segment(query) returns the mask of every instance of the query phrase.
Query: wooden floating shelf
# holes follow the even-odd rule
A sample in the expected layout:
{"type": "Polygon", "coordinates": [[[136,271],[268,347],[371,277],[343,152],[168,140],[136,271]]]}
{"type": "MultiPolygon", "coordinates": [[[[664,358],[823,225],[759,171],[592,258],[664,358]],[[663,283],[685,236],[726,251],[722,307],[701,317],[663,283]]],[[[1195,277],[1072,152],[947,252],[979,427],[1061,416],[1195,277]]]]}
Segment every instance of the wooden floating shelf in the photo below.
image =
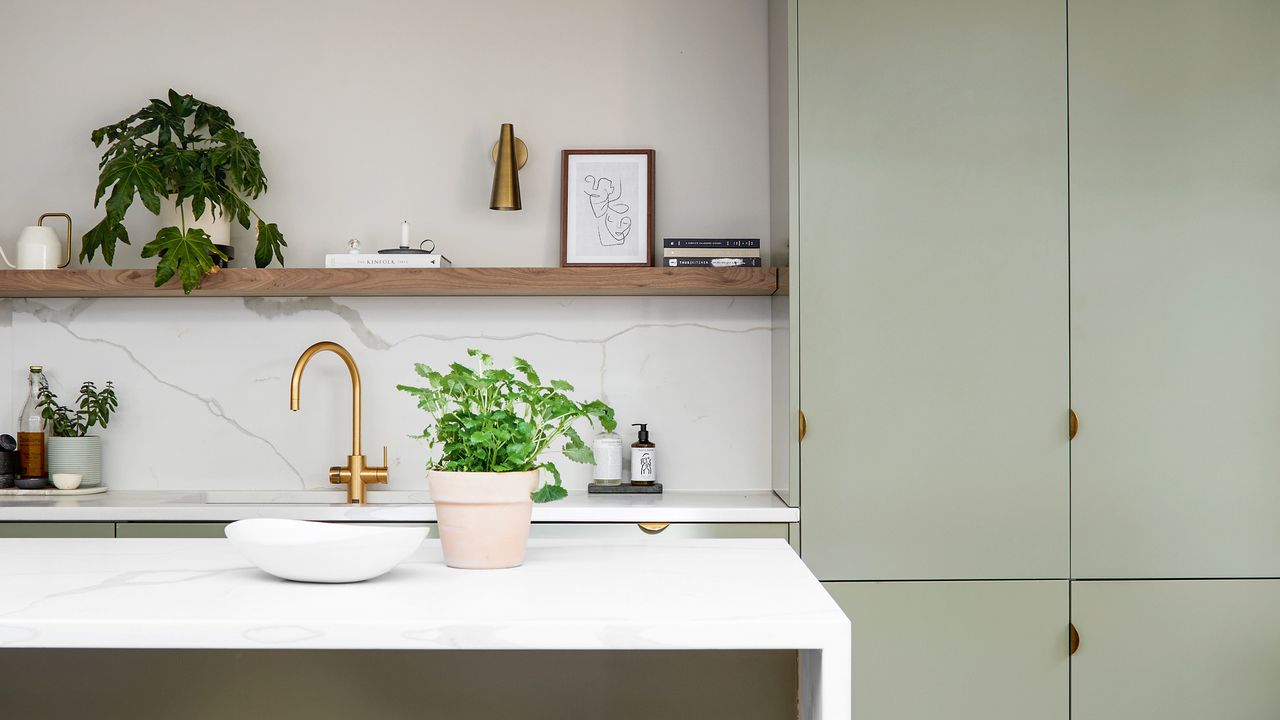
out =
{"type": "MultiPolygon", "coordinates": [[[[189,297],[374,297],[523,296],[765,296],[777,293],[784,268],[738,268],[600,267],[540,268],[344,269],[295,268],[227,269],[207,277],[189,297]]],[[[176,280],[156,289],[153,269],[92,269],[88,270],[0,270],[0,298],[105,298],[182,297],[182,291],[176,280]]]]}

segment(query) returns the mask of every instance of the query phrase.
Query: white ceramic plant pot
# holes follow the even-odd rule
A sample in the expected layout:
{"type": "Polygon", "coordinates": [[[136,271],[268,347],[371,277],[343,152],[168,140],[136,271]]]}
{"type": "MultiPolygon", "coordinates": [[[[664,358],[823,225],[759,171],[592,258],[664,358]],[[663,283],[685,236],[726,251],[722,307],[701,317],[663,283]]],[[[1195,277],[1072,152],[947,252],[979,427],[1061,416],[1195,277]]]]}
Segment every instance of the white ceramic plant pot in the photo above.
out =
{"type": "Polygon", "coordinates": [[[47,450],[48,470],[50,474],[59,473],[80,474],[83,478],[81,487],[95,487],[102,484],[101,438],[97,436],[75,437],[54,437],[47,438],[47,450]]]}
{"type": "Polygon", "coordinates": [[[436,508],[438,525],[445,562],[450,567],[470,569],[493,569],[514,567],[523,563],[529,535],[533,502],[530,495],[540,483],[540,470],[508,473],[458,472],[433,470],[429,472],[430,493],[436,508]]]}
{"type": "MultiPolygon", "coordinates": [[[[203,229],[209,236],[212,243],[218,245],[231,245],[230,234],[231,223],[228,217],[220,215],[215,217],[215,213],[208,207],[199,219],[194,219],[194,213],[189,199],[184,201],[182,206],[185,212],[185,225],[188,229],[193,227],[203,229]]],[[[168,196],[161,199],[161,207],[159,217],[162,227],[176,226],[181,228],[183,224],[174,201],[176,196],[168,196]]]]}

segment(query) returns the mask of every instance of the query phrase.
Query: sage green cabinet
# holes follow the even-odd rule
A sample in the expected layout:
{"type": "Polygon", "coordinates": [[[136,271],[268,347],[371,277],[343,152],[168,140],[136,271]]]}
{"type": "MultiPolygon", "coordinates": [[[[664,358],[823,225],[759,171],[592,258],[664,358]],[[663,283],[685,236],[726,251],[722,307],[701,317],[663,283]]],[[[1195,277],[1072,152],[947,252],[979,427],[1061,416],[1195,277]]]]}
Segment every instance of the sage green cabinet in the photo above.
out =
{"type": "Polygon", "coordinates": [[[1068,719],[1068,650],[1067,646],[1068,586],[1067,581],[1013,581],[1005,582],[861,582],[823,583],[851,620],[853,659],[853,717],[862,720],[1060,720],[1068,719]]]}
{"type": "Polygon", "coordinates": [[[1073,570],[1080,578],[1280,576],[1280,440],[1280,177],[1280,2],[1240,0],[1071,0],[1072,400],[1081,428],[1072,445],[1073,570]]]}
{"type": "Polygon", "coordinates": [[[725,539],[764,538],[789,539],[789,529],[787,523],[662,523],[641,525],[636,523],[534,523],[531,529],[531,539],[572,538],[630,539],[641,540],[647,538],[725,539]]]}
{"type": "Polygon", "coordinates": [[[1173,580],[1073,582],[1071,612],[1081,642],[1071,661],[1072,720],[1130,720],[1136,718],[1229,718],[1233,720],[1274,720],[1280,713],[1280,580],[1173,580]]]}
{"type": "Polygon", "coordinates": [[[227,523],[214,522],[206,523],[125,522],[115,524],[117,538],[225,538],[225,528],[227,523]]]}
{"type": "Polygon", "coordinates": [[[115,525],[110,523],[45,522],[0,522],[0,538],[111,538],[115,536],[115,525]]]}
{"type": "MultiPolygon", "coordinates": [[[[789,525],[785,523],[667,523],[647,524],[610,522],[606,523],[533,523],[531,530],[531,538],[633,539],[660,538],[690,538],[723,539],[744,538],[789,539],[789,525]]],[[[20,523],[0,522],[0,537],[84,537],[155,538],[224,538],[226,522],[128,522],[72,523],[50,522],[20,523]]],[[[429,538],[439,538],[436,523],[426,523],[429,538]]],[[[404,527],[405,523],[350,523],[355,524],[383,524],[404,527]]]]}
{"type": "Polygon", "coordinates": [[[801,449],[801,546],[806,563],[824,580],[1059,578],[1068,577],[1068,287],[1065,15],[1062,0],[800,0],[798,10],[799,256],[793,255],[793,299],[799,295],[800,396],[808,427],[801,449]]]}

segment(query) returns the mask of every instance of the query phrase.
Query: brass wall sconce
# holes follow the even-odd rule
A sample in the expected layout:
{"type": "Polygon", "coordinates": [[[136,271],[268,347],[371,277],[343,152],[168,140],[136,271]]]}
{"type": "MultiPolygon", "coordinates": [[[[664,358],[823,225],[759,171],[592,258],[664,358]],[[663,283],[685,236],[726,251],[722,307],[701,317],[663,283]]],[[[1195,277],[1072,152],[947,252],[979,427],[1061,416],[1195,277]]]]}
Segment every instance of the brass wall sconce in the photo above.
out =
{"type": "Polygon", "coordinates": [[[515,136],[512,123],[505,123],[501,125],[500,139],[493,147],[491,155],[496,164],[491,194],[490,210],[521,210],[521,200],[518,176],[518,170],[525,165],[528,155],[526,144],[515,136]]]}

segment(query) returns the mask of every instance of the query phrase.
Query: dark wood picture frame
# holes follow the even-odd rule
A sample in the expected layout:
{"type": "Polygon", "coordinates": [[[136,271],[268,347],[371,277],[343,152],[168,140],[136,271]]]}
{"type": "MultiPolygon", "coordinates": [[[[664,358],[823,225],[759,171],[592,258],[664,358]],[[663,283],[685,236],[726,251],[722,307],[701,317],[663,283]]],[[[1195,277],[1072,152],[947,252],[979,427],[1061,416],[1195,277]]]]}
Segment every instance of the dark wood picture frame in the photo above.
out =
{"type": "Polygon", "coordinates": [[[561,267],[650,267],[654,265],[655,221],[655,149],[567,149],[562,151],[561,246],[561,267]],[[568,262],[568,236],[569,166],[570,158],[576,155],[642,155],[647,157],[647,198],[645,252],[645,262],[592,263],[568,262]]]}

